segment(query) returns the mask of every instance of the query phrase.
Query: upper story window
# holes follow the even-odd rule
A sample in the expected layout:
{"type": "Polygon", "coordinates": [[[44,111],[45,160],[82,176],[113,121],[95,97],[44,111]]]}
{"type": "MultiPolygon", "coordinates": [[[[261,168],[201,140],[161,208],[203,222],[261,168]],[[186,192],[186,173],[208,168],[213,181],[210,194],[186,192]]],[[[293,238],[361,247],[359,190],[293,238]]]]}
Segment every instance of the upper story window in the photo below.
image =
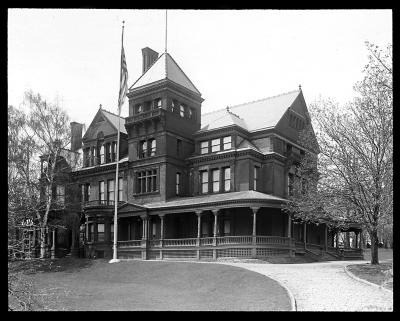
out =
{"type": "Polygon", "coordinates": [[[162,99],[158,98],[154,100],[154,105],[153,103],[154,109],[161,108],[161,100],[162,99]]]}
{"type": "Polygon", "coordinates": [[[108,180],[107,183],[107,199],[110,203],[111,200],[113,202],[115,199],[114,188],[115,190],[114,184],[114,180],[108,180]]]}
{"type": "Polygon", "coordinates": [[[60,205],[64,205],[65,203],[65,186],[63,185],[57,185],[56,188],[56,200],[60,205]]]}
{"type": "Polygon", "coordinates": [[[180,104],[180,116],[183,117],[185,116],[185,108],[186,110],[185,105],[181,104],[180,104]]]}
{"type": "Polygon", "coordinates": [[[100,181],[99,184],[99,199],[103,201],[105,200],[104,189],[104,181],[100,181]]]}
{"type": "Polygon", "coordinates": [[[105,162],[105,158],[104,149],[105,151],[104,145],[101,145],[100,150],[100,164],[104,164],[105,162]]]}
{"type": "Polygon", "coordinates": [[[212,152],[216,152],[220,151],[220,139],[218,138],[219,139],[215,139],[211,140],[211,150],[212,152]]]}
{"type": "Polygon", "coordinates": [[[155,139],[151,139],[149,140],[150,152],[150,156],[155,156],[156,152],[156,141],[155,139]]]}
{"type": "Polygon", "coordinates": [[[225,136],[227,137],[223,137],[223,150],[228,150],[232,148],[231,140],[231,136],[225,136]]]}
{"type": "Polygon", "coordinates": [[[257,190],[259,187],[259,174],[260,168],[258,166],[254,166],[254,170],[253,177],[254,180],[253,185],[253,190],[257,190]]]}
{"type": "Polygon", "coordinates": [[[136,107],[136,113],[138,114],[143,112],[143,105],[142,104],[138,104],[136,107]]]}
{"type": "Polygon", "coordinates": [[[230,167],[227,167],[223,169],[224,185],[224,191],[226,192],[230,191],[231,179],[231,172],[230,167]]]}
{"type": "Polygon", "coordinates": [[[82,202],[88,202],[90,198],[90,184],[88,183],[81,185],[82,191],[82,202]]]}
{"type": "Polygon", "coordinates": [[[175,113],[176,111],[176,103],[173,99],[171,102],[171,112],[175,113]]]}
{"type": "Polygon", "coordinates": [[[215,193],[220,191],[220,173],[219,169],[216,169],[212,170],[212,192],[214,192],[215,193]]]}
{"type": "Polygon", "coordinates": [[[188,108],[188,118],[191,119],[193,118],[193,112],[192,108],[188,108]]]}
{"type": "Polygon", "coordinates": [[[117,146],[117,142],[113,142],[112,145],[112,161],[116,161],[117,146]]]}
{"type": "Polygon", "coordinates": [[[209,151],[209,143],[208,141],[204,141],[200,143],[201,149],[201,154],[207,154],[209,151]]]}
{"type": "Polygon", "coordinates": [[[200,173],[201,189],[201,193],[205,194],[208,193],[208,171],[201,171],[200,173]]]}
{"type": "Polygon", "coordinates": [[[177,172],[176,175],[176,195],[179,195],[180,193],[181,176],[181,173],[177,172]]]}
{"type": "Polygon", "coordinates": [[[140,158],[144,158],[147,157],[147,141],[144,140],[140,142],[140,158]]]}
{"type": "Polygon", "coordinates": [[[136,185],[138,194],[153,192],[157,191],[157,170],[155,169],[153,170],[148,170],[137,172],[136,176],[137,178],[136,185]]]}

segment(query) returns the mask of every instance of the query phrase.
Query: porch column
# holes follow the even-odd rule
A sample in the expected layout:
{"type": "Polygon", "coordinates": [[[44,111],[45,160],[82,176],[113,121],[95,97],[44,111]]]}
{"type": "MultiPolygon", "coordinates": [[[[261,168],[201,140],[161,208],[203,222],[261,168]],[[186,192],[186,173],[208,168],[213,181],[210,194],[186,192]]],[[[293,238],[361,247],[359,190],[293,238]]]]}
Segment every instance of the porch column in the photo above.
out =
{"type": "Polygon", "coordinates": [[[328,228],[326,224],[325,225],[325,251],[329,250],[328,249],[328,228]]]}
{"type": "MultiPolygon", "coordinates": [[[[197,219],[197,235],[196,246],[199,247],[200,247],[201,228],[201,217],[202,211],[196,211],[197,219]]],[[[200,251],[201,250],[197,249],[197,258],[199,261],[200,257],[200,251]]]]}
{"type": "MultiPolygon", "coordinates": [[[[217,238],[216,240],[217,234],[217,226],[218,222],[217,217],[218,217],[219,209],[212,210],[212,211],[214,215],[214,226],[213,230],[214,240],[214,246],[217,246],[217,238]]],[[[213,259],[217,259],[217,250],[215,249],[213,249],[213,259]]]]}
{"type": "Polygon", "coordinates": [[[257,213],[260,208],[261,207],[251,207],[251,209],[253,213],[253,222],[252,239],[252,246],[253,244],[252,251],[252,257],[255,258],[256,256],[256,219],[257,213]]]}
{"type": "Polygon", "coordinates": [[[306,249],[307,237],[307,231],[306,222],[303,223],[304,231],[303,235],[304,241],[304,249],[306,249]]]}
{"type": "Polygon", "coordinates": [[[163,257],[163,253],[162,246],[163,248],[164,231],[164,215],[166,214],[161,214],[157,215],[159,216],[161,221],[160,224],[160,248],[161,246],[160,253],[160,258],[162,261],[163,257]]]}
{"type": "Polygon", "coordinates": [[[287,235],[288,233],[287,237],[289,237],[290,239],[291,235],[292,220],[289,212],[288,215],[288,226],[287,235]]]}
{"type": "Polygon", "coordinates": [[[359,248],[358,245],[358,238],[359,232],[357,232],[359,231],[355,232],[355,248],[358,249],[359,248]]]}
{"type": "Polygon", "coordinates": [[[142,225],[143,231],[141,244],[142,252],[142,258],[143,260],[147,260],[148,241],[148,222],[149,218],[147,215],[143,215],[142,217],[141,215],[142,221],[142,225]]]}
{"type": "Polygon", "coordinates": [[[88,238],[89,235],[88,216],[86,216],[85,229],[85,241],[87,242],[89,241],[88,238]]]}
{"type": "Polygon", "coordinates": [[[56,242],[55,235],[55,227],[52,231],[52,240],[51,255],[51,259],[54,259],[55,257],[55,240],[56,242]]]}

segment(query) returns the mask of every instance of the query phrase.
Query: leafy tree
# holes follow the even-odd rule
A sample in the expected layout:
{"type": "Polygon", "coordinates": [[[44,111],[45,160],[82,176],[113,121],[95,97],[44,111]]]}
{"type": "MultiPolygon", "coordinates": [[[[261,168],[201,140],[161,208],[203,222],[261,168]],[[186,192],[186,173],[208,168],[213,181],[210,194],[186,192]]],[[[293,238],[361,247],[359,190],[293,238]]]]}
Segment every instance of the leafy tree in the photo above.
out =
{"type": "Polygon", "coordinates": [[[297,169],[298,176],[308,180],[298,179],[294,182],[293,192],[285,209],[297,217],[305,220],[330,222],[344,227],[349,221],[361,223],[371,238],[371,264],[379,264],[378,253],[378,231],[384,227],[391,225],[393,216],[393,128],[392,57],[392,48],[390,44],[384,51],[372,44],[366,43],[369,54],[369,62],[364,69],[364,78],[353,87],[357,96],[343,108],[331,100],[322,99],[310,106],[310,112],[315,123],[317,144],[314,140],[310,118],[306,127],[299,136],[299,143],[315,153],[307,152],[297,169]],[[320,152],[317,159],[316,151],[320,152]]]}

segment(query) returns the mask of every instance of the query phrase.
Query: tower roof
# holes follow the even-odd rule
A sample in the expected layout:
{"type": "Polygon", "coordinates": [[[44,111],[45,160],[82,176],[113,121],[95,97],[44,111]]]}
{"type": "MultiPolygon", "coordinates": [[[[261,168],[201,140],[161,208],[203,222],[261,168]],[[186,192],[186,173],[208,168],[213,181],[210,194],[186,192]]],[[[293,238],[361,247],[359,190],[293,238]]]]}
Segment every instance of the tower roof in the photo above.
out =
{"type": "Polygon", "coordinates": [[[134,90],[139,88],[143,88],[157,82],[162,80],[167,79],[182,86],[199,95],[201,94],[175,61],[168,53],[163,53],[153,64],[128,90],[134,90]]]}

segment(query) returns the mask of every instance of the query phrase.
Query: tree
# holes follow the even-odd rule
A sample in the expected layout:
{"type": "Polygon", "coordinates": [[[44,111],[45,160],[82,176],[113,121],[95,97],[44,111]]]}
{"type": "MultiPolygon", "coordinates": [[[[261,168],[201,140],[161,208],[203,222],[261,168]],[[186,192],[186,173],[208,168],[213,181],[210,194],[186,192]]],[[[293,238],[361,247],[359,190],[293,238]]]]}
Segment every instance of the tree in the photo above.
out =
{"type": "MultiPolygon", "coordinates": [[[[369,62],[364,69],[364,78],[353,87],[358,96],[343,108],[331,100],[320,100],[310,106],[310,112],[315,123],[316,133],[320,153],[318,159],[310,151],[306,154],[297,170],[299,177],[307,177],[307,189],[303,180],[298,180],[294,183],[293,192],[285,209],[297,217],[307,220],[330,222],[345,226],[349,221],[361,223],[371,238],[371,264],[379,264],[378,253],[378,231],[392,223],[393,213],[393,109],[392,76],[392,48],[390,44],[384,51],[374,45],[366,43],[369,54],[369,62]]],[[[316,149],[310,120],[299,137],[299,143],[311,151],[316,149]]]]}

